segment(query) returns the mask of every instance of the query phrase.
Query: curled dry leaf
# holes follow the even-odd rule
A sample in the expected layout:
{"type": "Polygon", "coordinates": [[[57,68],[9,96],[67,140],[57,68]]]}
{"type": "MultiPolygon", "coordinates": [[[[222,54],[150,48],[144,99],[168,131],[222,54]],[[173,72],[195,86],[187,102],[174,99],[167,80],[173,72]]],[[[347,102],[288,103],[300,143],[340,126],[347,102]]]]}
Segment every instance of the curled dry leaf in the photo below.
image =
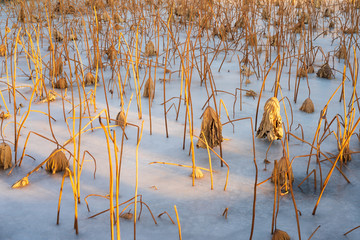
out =
{"type": "Polygon", "coordinates": [[[276,229],[272,237],[272,240],[290,240],[290,236],[284,231],[277,229],[276,229]]]}
{"type": "Polygon", "coordinates": [[[106,22],[110,21],[110,17],[108,13],[108,12],[105,11],[101,16],[101,20],[105,22],[106,22]]]}
{"type": "Polygon", "coordinates": [[[272,173],[271,180],[273,182],[275,182],[275,178],[277,178],[277,182],[281,188],[285,188],[286,192],[290,187],[290,182],[291,180],[291,184],[294,180],[293,171],[289,161],[287,157],[283,157],[277,162],[275,161],[274,165],[275,165],[272,173]],[[275,172],[276,170],[276,174],[275,176],[275,172]]]}
{"type": "Polygon", "coordinates": [[[255,91],[251,90],[247,90],[245,96],[250,97],[251,97],[255,98],[257,95],[257,93],[255,91]]]}
{"type": "Polygon", "coordinates": [[[1,143],[0,144],[0,169],[4,169],[5,170],[8,168],[12,167],[12,155],[11,148],[7,143],[3,142],[1,143]]]}
{"type": "Polygon", "coordinates": [[[207,143],[211,148],[212,148],[219,145],[222,141],[222,125],[218,116],[214,109],[212,107],[208,106],[205,110],[203,114],[203,119],[201,125],[201,131],[200,138],[198,141],[196,146],[199,148],[207,148],[205,141],[205,138],[207,143]]]}
{"type": "Polygon", "coordinates": [[[117,52],[114,46],[112,44],[105,52],[109,60],[112,62],[115,60],[117,53],[117,52]]]}
{"type": "Polygon", "coordinates": [[[58,79],[55,84],[54,87],[60,89],[64,89],[68,87],[68,85],[66,79],[61,77],[61,78],[58,79]]]}
{"type": "Polygon", "coordinates": [[[152,100],[154,97],[154,93],[155,89],[154,88],[154,84],[152,79],[151,77],[146,81],[143,93],[143,97],[151,97],[152,100]]]}
{"type": "Polygon", "coordinates": [[[251,76],[251,75],[255,73],[251,71],[251,69],[244,65],[241,67],[241,73],[245,75],[247,77],[251,76]]]}
{"type": "Polygon", "coordinates": [[[309,98],[307,98],[303,103],[301,107],[300,108],[301,111],[308,113],[313,113],[314,111],[314,105],[311,99],[309,98]]]}
{"type": "Polygon", "coordinates": [[[129,220],[133,219],[133,213],[129,212],[125,213],[124,213],[119,216],[124,219],[129,220]]]}
{"type": "Polygon", "coordinates": [[[25,177],[21,179],[12,185],[12,188],[21,188],[27,186],[29,183],[28,177],[25,177]]]}
{"type": "Polygon", "coordinates": [[[120,15],[118,14],[120,13],[115,13],[113,16],[113,20],[115,24],[124,23],[125,22],[124,19],[122,19],[120,15]]]}
{"type": "MultiPolygon", "coordinates": [[[[203,178],[203,174],[201,170],[200,169],[196,167],[195,170],[195,178],[199,179],[197,178],[203,178]]],[[[193,175],[193,173],[191,173],[190,176],[191,178],[193,175]]]]}
{"type": "Polygon", "coordinates": [[[317,75],[318,77],[323,78],[329,79],[333,78],[333,74],[331,69],[328,63],[326,63],[318,70],[317,75]]]}
{"type": "Polygon", "coordinates": [[[347,49],[345,45],[341,45],[338,50],[335,54],[336,57],[340,59],[345,59],[347,55],[347,49]]]}
{"type": "Polygon", "coordinates": [[[85,76],[85,85],[94,85],[96,83],[96,79],[95,78],[91,72],[88,72],[85,76]]]}
{"type": "Polygon", "coordinates": [[[60,42],[64,41],[63,40],[63,36],[61,32],[56,29],[54,29],[53,32],[53,36],[55,40],[55,41],[60,42]]]}
{"type": "Polygon", "coordinates": [[[6,45],[5,44],[1,44],[0,47],[0,57],[2,57],[6,55],[6,45]]]}
{"type": "Polygon", "coordinates": [[[55,66],[51,65],[50,68],[50,77],[56,77],[62,74],[63,70],[63,63],[61,58],[57,58],[55,62],[55,66]]]}
{"type": "Polygon", "coordinates": [[[152,41],[150,41],[146,44],[145,49],[145,56],[149,57],[157,55],[156,54],[155,47],[152,41]]]}
{"type": "Polygon", "coordinates": [[[60,151],[54,150],[53,152],[57,151],[46,163],[46,171],[52,172],[52,174],[56,174],[54,173],[59,172],[66,170],[69,166],[69,162],[65,155],[63,151],[61,149],[60,151]]]}
{"type": "Polygon", "coordinates": [[[270,141],[281,139],[283,136],[282,121],[280,113],[280,105],[278,99],[274,97],[268,99],[266,103],[265,102],[263,117],[256,135],[259,138],[266,138],[270,141]]]}
{"type": "Polygon", "coordinates": [[[26,22],[26,18],[25,9],[23,4],[21,4],[21,8],[18,16],[18,21],[22,23],[25,23],[26,22]]]}
{"type": "Polygon", "coordinates": [[[124,128],[125,126],[126,119],[125,116],[124,111],[120,111],[117,115],[116,120],[116,125],[120,126],[124,128]]]}
{"type": "Polygon", "coordinates": [[[125,28],[119,25],[120,24],[115,24],[115,27],[114,25],[115,30],[120,31],[118,30],[122,30],[125,28]]]}

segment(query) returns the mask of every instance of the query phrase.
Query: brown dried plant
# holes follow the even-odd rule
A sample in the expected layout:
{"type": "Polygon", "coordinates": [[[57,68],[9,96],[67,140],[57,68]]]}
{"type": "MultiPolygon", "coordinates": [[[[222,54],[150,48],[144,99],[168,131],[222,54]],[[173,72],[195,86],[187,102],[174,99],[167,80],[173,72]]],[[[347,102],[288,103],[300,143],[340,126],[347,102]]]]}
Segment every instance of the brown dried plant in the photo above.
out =
{"type": "Polygon", "coordinates": [[[301,107],[300,108],[301,111],[308,113],[313,113],[314,111],[314,105],[311,99],[309,98],[307,98],[303,103],[301,107]]]}
{"type": "Polygon", "coordinates": [[[58,79],[54,85],[55,88],[62,89],[66,89],[68,86],[67,80],[64,78],[62,77],[58,79]]]}
{"type": "Polygon", "coordinates": [[[332,79],[333,77],[334,76],[332,71],[328,63],[325,63],[325,64],[321,66],[322,67],[318,70],[317,75],[317,76],[321,78],[332,79]]]}
{"type": "Polygon", "coordinates": [[[156,56],[155,46],[154,45],[152,41],[150,41],[146,44],[145,49],[145,56],[149,57],[156,56]]]}
{"type": "Polygon", "coordinates": [[[0,47],[0,57],[4,57],[6,54],[6,48],[5,44],[1,44],[0,47]]]}
{"type": "MultiPolygon", "coordinates": [[[[56,174],[54,173],[64,171],[69,167],[69,161],[65,155],[63,151],[57,151],[46,163],[46,171],[52,172],[52,174],[56,174]]],[[[53,152],[56,151],[55,149],[53,152]]]]}
{"type": "Polygon", "coordinates": [[[144,90],[143,93],[143,97],[145,97],[153,99],[154,97],[155,92],[154,85],[153,81],[151,77],[149,77],[145,84],[144,90]]]}
{"type": "Polygon", "coordinates": [[[282,121],[280,113],[280,105],[278,99],[275,97],[271,97],[273,98],[268,99],[266,103],[265,102],[263,117],[256,135],[259,138],[266,138],[270,141],[281,139],[283,136],[282,121]]]}
{"type": "Polygon", "coordinates": [[[291,186],[291,184],[294,180],[293,172],[291,167],[290,162],[287,157],[283,156],[279,161],[275,161],[274,166],[273,173],[272,171],[271,181],[275,183],[275,178],[277,178],[276,181],[279,185],[281,190],[285,190],[284,191],[286,194],[291,186]]]}
{"type": "Polygon", "coordinates": [[[12,153],[11,148],[7,143],[3,142],[1,143],[0,144],[0,169],[4,169],[5,170],[11,167],[12,167],[12,153]]]}
{"type": "Polygon", "coordinates": [[[272,240],[290,240],[290,236],[284,231],[277,229],[276,229],[272,237],[272,240]]]}
{"type": "Polygon", "coordinates": [[[223,139],[222,138],[222,125],[218,116],[218,115],[212,107],[208,106],[205,110],[203,114],[203,119],[201,125],[201,131],[200,138],[198,141],[196,146],[199,148],[207,148],[205,142],[205,137],[207,143],[210,148],[214,148],[216,146],[220,145],[223,139]]]}
{"type": "Polygon", "coordinates": [[[85,85],[94,85],[96,83],[96,79],[95,78],[91,72],[88,72],[85,76],[85,82],[84,80],[85,85]]]}

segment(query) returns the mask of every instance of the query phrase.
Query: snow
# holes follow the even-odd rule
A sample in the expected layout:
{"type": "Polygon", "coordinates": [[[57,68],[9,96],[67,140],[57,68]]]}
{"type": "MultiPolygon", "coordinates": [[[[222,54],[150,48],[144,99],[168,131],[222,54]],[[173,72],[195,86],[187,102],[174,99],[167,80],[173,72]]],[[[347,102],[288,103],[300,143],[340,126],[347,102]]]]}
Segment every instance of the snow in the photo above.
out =
{"type": "MultiPolygon", "coordinates": [[[[132,92],[134,96],[129,109],[128,122],[139,125],[144,121],[142,137],[139,148],[139,180],[138,193],[150,208],[156,219],[156,225],[145,205],[136,227],[137,239],[178,239],[178,228],[164,215],[156,217],[166,210],[176,223],[174,205],[177,206],[183,239],[249,239],[252,221],[255,173],[250,119],[234,122],[234,129],[230,123],[222,127],[225,140],[222,144],[223,159],[230,165],[229,183],[225,192],[226,166],[220,168],[220,159],[211,152],[214,182],[214,189],[210,190],[210,173],[203,171],[204,178],[196,180],[192,187],[191,168],[159,164],[148,164],[155,161],[173,163],[191,166],[189,125],[187,129],[185,149],[182,149],[186,106],[182,102],[178,121],[173,107],[168,114],[168,139],[165,131],[163,105],[163,82],[158,80],[163,77],[163,69],[157,69],[156,92],[151,111],[152,125],[152,136],[150,130],[147,98],[141,98],[143,118],[138,120],[133,75],[125,89],[124,104],[126,109],[132,92]],[[221,215],[228,208],[227,218],[221,215]]],[[[65,179],[61,203],[60,224],[56,224],[57,210],[62,177],[60,173],[53,175],[41,168],[29,177],[30,185],[20,189],[12,189],[11,186],[39,164],[55,149],[57,145],[32,134],[24,152],[35,159],[25,156],[21,167],[15,167],[9,176],[9,170],[0,171],[0,239],[110,239],[109,211],[92,219],[88,217],[109,208],[109,200],[94,196],[87,198],[90,209],[89,213],[84,198],[90,194],[109,195],[109,160],[104,131],[100,128],[81,135],[81,158],[86,149],[96,158],[96,174],[94,179],[95,164],[87,154],[80,180],[81,202],[78,206],[78,217],[79,235],[74,234],[74,197],[69,177],[65,179]]],[[[335,168],[314,216],[312,212],[320,192],[318,164],[312,158],[310,170],[317,169],[317,187],[314,191],[313,175],[299,188],[297,187],[306,176],[307,157],[295,159],[292,165],[295,179],[293,189],[298,211],[302,238],[307,239],[317,227],[321,226],[312,239],[360,239],[360,231],[355,231],[346,236],[342,234],[359,225],[360,214],[359,154],[352,154],[352,161],[342,169],[352,183],[348,184],[335,168]]],[[[304,130],[304,139],[312,143],[321,111],[335,90],[341,83],[344,60],[336,60],[329,64],[339,71],[335,73],[335,79],[319,79],[315,73],[309,75],[311,98],[315,105],[315,113],[307,114],[298,110],[308,95],[306,79],[301,79],[298,101],[293,102],[296,61],[294,61],[288,90],[289,66],[284,66],[281,80],[282,94],[290,99],[293,112],[292,133],[301,137],[301,130],[294,130],[300,123],[304,130]]],[[[125,202],[135,195],[136,147],[137,129],[128,125],[126,132],[128,139],[124,141],[124,148],[121,173],[119,203],[125,202]]],[[[269,181],[257,187],[256,214],[253,239],[270,239],[273,208],[274,185],[269,181]]],[[[211,67],[217,90],[233,93],[240,85],[240,72],[237,58],[228,54],[220,72],[217,72],[225,55],[222,51],[215,59],[211,67]]],[[[266,158],[272,162],[265,168],[264,161],[269,141],[255,138],[258,183],[270,177],[274,160],[279,160],[283,154],[282,142],[276,141],[272,145],[266,158]]],[[[231,119],[251,117],[254,125],[258,98],[242,97],[242,111],[239,110],[239,95],[233,112],[234,96],[220,92],[215,96],[218,108],[220,99],[224,101],[231,119]]],[[[194,134],[198,136],[200,132],[202,108],[208,97],[205,86],[200,86],[200,77],[194,68],[191,86],[194,134]]],[[[297,226],[291,193],[281,197],[277,223],[278,228],[285,231],[294,239],[298,238],[297,226]]],[[[47,116],[31,111],[21,133],[17,155],[20,159],[28,132],[33,131],[52,139],[47,116]]],[[[50,103],[53,131],[59,144],[71,138],[64,120],[62,100],[58,97],[56,101],[50,103]]],[[[272,88],[276,75],[276,65],[268,75],[265,89],[261,98],[257,126],[261,123],[264,102],[274,94],[272,88]]],[[[18,55],[16,86],[33,84],[19,69],[29,74],[24,51],[18,55]]],[[[289,147],[290,160],[296,156],[309,154],[311,148],[307,145],[290,136],[289,147]]],[[[176,72],[166,84],[166,99],[180,96],[181,76],[176,72]]],[[[332,51],[338,47],[339,41],[332,42],[332,34],[336,34],[336,28],[330,35],[319,37],[313,44],[322,47],[325,53],[332,51]]],[[[330,103],[327,113],[328,121],[338,114],[343,115],[343,102],[339,102],[341,88],[330,103]]],[[[120,109],[120,100],[115,89],[113,97],[108,91],[107,97],[111,117],[115,118],[120,109]]],[[[92,116],[107,108],[102,82],[97,87],[96,100],[97,112],[91,111],[92,116]]],[[[17,94],[17,103],[24,106],[18,116],[18,121],[29,105],[32,90],[28,88],[18,89],[28,100],[17,94]]],[[[120,219],[121,236],[124,240],[133,238],[133,221],[120,219]]],[[[4,139],[14,142],[14,117],[3,121],[4,139]]],[[[195,149],[196,166],[209,168],[207,149],[195,149]]],[[[337,153],[336,138],[331,134],[320,147],[322,152],[337,153]]],[[[250,84],[242,87],[259,93],[263,81],[252,74],[250,84]]],[[[84,42],[80,40],[78,44],[84,66],[88,65],[84,42]]],[[[41,50],[44,64],[48,62],[48,40],[44,40],[41,50]]],[[[32,105],[32,109],[48,112],[47,104],[36,100],[32,105]]],[[[346,104],[351,99],[352,82],[345,80],[346,104]]],[[[350,149],[355,152],[360,150],[359,142],[355,134],[351,140],[350,149]]],[[[324,180],[332,165],[324,161],[321,165],[324,180]]],[[[9,102],[8,94],[3,83],[3,93],[13,117],[13,102],[9,102]]],[[[106,87],[111,77],[111,67],[104,69],[104,80],[106,87]]],[[[0,21],[2,37],[5,32],[6,15],[2,14],[0,21]]],[[[118,147],[120,148],[122,131],[119,127],[115,127],[118,147]]],[[[65,102],[65,117],[71,117],[71,104],[65,102]]],[[[178,71],[180,62],[178,58],[169,68],[173,71],[178,71]]],[[[315,64],[315,72],[323,64],[323,58],[317,57],[315,64]]],[[[229,121],[222,106],[221,119],[222,123],[229,121]]],[[[284,106],[281,101],[281,115],[286,126],[284,106]]],[[[79,103],[77,87],[74,85],[75,103],[79,103]]],[[[167,109],[173,102],[178,108],[178,98],[167,103],[167,109]]],[[[285,101],[286,110],[291,121],[289,103],[285,101]]],[[[112,162],[115,167],[114,149],[111,143],[112,162]]],[[[68,89],[66,100],[71,101],[71,90],[68,89]]],[[[264,63],[265,53],[261,53],[259,62],[264,63]]],[[[140,72],[140,80],[144,79],[145,67],[140,72]]],[[[89,92],[95,86],[86,86],[85,93],[89,92]]],[[[73,153],[73,144],[68,144],[67,149],[73,153]]],[[[95,119],[93,127],[100,127],[99,122],[95,119]]],[[[69,75],[69,65],[65,64],[65,72],[69,75]]],[[[179,38],[185,42],[184,31],[179,38]]],[[[16,23],[16,16],[11,16],[11,21],[16,23]]],[[[82,127],[90,120],[84,118],[82,127]]],[[[7,80],[3,70],[2,81],[7,80]]],[[[128,210],[134,211],[135,206],[131,205],[128,210]]],[[[0,57],[2,69],[4,57],[0,57]]],[[[47,88],[52,89],[47,79],[47,88]]],[[[12,28],[11,35],[18,30],[12,28]]],[[[355,60],[352,53],[350,63],[355,60]]],[[[355,50],[360,57],[358,46],[355,50]]],[[[273,50],[272,61],[276,57],[273,50]]],[[[72,129],[72,119],[68,121],[72,129]]],[[[219,154],[219,146],[214,149],[219,154]]],[[[212,98],[209,105],[214,106],[212,98]]],[[[79,107],[75,113],[79,116],[79,107]]],[[[70,163],[73,170],[73,158],[70,163]]],[[[331,129],[336,131],[335,124],[331,129]]]]}

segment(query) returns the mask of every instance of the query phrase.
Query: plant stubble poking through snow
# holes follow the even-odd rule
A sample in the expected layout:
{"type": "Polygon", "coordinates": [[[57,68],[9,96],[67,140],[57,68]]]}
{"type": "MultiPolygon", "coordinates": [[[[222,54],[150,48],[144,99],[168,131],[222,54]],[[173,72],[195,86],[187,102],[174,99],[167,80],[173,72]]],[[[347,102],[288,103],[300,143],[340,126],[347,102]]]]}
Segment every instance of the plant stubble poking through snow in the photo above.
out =
{"type": "Polygon", "coordinates": [[[259,138],[266,138],[270,141],[279,140],[277,139],[282,139],[283,135],[282,121],[280,113],[280,105],[278,99],[274,97],[268,99],[266,103],[265,103],[263,116],[258,130],[257,131],[256,136],[259,138]]]}
{"type": "Polygon", "coordinates": [[[196,146],[199,148],[207,148],[206,145],[204,137],[205,139],[206,137],[206,142],[208,143],[209,147],[213,148],[219,145],[222,141],[222,126],[219,118],[217,114],[213,108],[209,106],[205,109],[205,110],[203,114],[203,119],[201,125],[201,129],[200,138],[198,141],[196,146]]]}
{"type": "Polygon", "coordinates": [[[10,147],[7,143],[3,142],[1,143],[0,144],[0,169],[4,169],[5,170],[11,167],[12,167],[12,152],[10,147]]]}

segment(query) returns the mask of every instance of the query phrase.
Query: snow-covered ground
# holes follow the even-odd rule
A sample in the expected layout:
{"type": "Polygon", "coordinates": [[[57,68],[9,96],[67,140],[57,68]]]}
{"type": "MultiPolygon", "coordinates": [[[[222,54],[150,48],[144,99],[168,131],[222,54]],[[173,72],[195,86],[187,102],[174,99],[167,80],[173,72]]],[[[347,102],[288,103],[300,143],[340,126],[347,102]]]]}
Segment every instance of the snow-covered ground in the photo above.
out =
{"type": "MultiPolygon", "coordinates": [[[[214,183],[214,190],[210,188],[210,173],[203,171],[204,177],[195,181],[192,187],[191,168],[149,163],[157,161],[191,166],[189,127],[187,123],[186,143],[183,151],[184,124],[186,107],[182,101],[177,122],[175,107],[171,108],[167,114],[169,138],[166,137],[163,103],[163,69],[157,68],[155,97],[151,107],[152,135],[150,129],[148,98],[142,97],[142,120],[138,116],[133,75],[130,67],[131,77],[125,87],[124,104],[126,108],[133,93],[127,121],[138,126],[144,121],[142,137],[138,153],[138,193],[154,214],[157,224],[153,220],[148,210],[143,206],[141,217],[137,222],[136,239],[178,239],[178,232],[174,204],[177,208],[183,239],[249,239],[252,222],[255,175],[251,123],[249,119],[223,125],[222,156],[230,168],[227,188],[224,192],[227,170],[226,166],[220,168],[220,161],[216,155],[211,153],[214,183]],[[158,218],[165,210],[176,223],[172,224],[165,214],[158,218]],[[222,215],[227,207],[227,219],[222,215]]],[[[45,166],[29,176],[29,186],[13,190],[11,186],[39,164],[56,148],[55,144],[32,134],[24,152],[32,157],[25,156],[21,167],[15,167],[9,176],[9,170],[0,171],[0,239],[110,239],[109,211],[92,219],[88,217],[109,208],[109,200],[95,196],[87,198],[90,208],[89,212],[84,199],[88,194],[109,195],[109,158],[104,130],[98,129],[81,134],[81,158],[86,149],[96,158],[96,173],[94,178],[95,163],[86,155],[80,180],[80,196],[81,202],[78,206],[78,218],[79,234],[74,231],[74,197],[70,179],[66,177],[61,201],[60,224],[56,225],[57,211],[62,174],[52,174],[45,171],[45,166]]],[[[312,212],[320,193],[319,169],[314,157],[309,168],[317,171],[317,187],[315,191],[313,175],[301,185],[301,189],[297,187],[306,176],[308,157],[296,158],[292,165],[294,176],[293,190],[298,210],[302,239],[308,239],[315,229],[321,226],[311,239],[360,239],[360,231],[356,230],[344,237],[344,233],[360,224],[360,203],[359,154],[354,153],[350,163],[342,168],[351,183],[347,182],[335,168],[314,216],[312,212]]],[[[330,66],[337,70],[333,79],[317,78],[316,73],[307,75],[316,112],[309,114],[299,111],[301,104],[309,96],[305,78],[301,78],[297,103],[293,102],[297,59],[293,57],[292,70],[289,78],[289,64],[284,65],[280,82],[283,95],[289,98],[294,116],[291,118],[289,102],[285,101],[289,122],[293,121],[291,132],[301,138],[301,132],[298,123],[302,125],[305,140],[312,143],[322,109],[341,83],[344,60],[330,57],[330,66]],[[290,90],[287,84],[290,78],[290,90]]],[[[235,89],[240,87],[240,70],[236,54],[243,59],[242,40],[238,46],[232,45],[219,72],[226,51],[220,51],[211,65],[212,74],[218,91],[216,96],[217,108],[221,98],[228,109],[230,120],[251,117],[254,125],[258,98],[242,96],[242,111],[238,92],[234,110],[234,96],[220,91],[235,93],[235,89]]],[[[128,125],[125,132],[129,140],[124,140],[119,199],[120,204],[135,196],[137,129],[128,125]]],[[[271,239],[271,230],[274,194],[274,185],[269,181],[257,187],[256,210],[253,239],[271,239]]],[[[16,103],[23,106],[17,116],[17,122],[29,107],[33,84],[27,75],[31,74],[22,47],[28,46],[29,38],[21,31],[24,46],[18,45],[16,86],[32,86],[18,89],[24,96],[17,94],[16,103]]],[[[72,116],[71,91],[68,87],[65,103],[59,97],[50,104],[50,114],[56,121],[51,121],[54,135],[60,144],[71,138],[64,118],[63,109],[67,118],[72,116]]],[[[284,155],[281,141],[274,141],[266,158],[272,162],[265,167],[264,160],[269,144],[267,140],[255,138],[255,147],[259,183],[271,176],[274,160],[278,160],[284,155]]],[[[115,118],[120,109],[120,100],[116,87],[112,96],[108,90],[108,83],[112,84],[112,70],[108,65],[99,76],[101,81],[97,87],[96,98],[97,112],[91,111],[92,117],[107,107],[104,91],[104,83],[106,84],[108,105],[111,118],[115,118]]],[[[209,97],[196,69],[192,70],[191,92],[194,134],[199,137],[204,105],[209,97]]],[[[291,194],[281,196],[276,228],[286,231],[293,240],[298,238],[297,222],[291,194]]],[[[30,112],[19,137],[18,160],[21,156],[28,132],[33,131],[52,139],[48,117],[38,112],[30,112]]],[[[3,121],[4,139],[14,142],[13,98],[9,97],[6,84],[5,57],[0,57],[2,91],[12,117],[3,121]]],[[[321,47],[325,54],[329,53],[333,56],[340,43],[337,37],[341,29],[323,29],[320,25],[312,39],[325,30],[330,31],[313,40],[313,45],[321,47]]],[[[181,82],[179,71],[180,59],[177,55],[175,63],[172,58],[168,68],[172,71],[171,80],[166,82],[166,99],[180,96],[181,82]]],[[[20,27],[10,28],[17,20],[11,7],[2,3],[0,19],[1,33],[4,42],[5,26],[9,26],[9,49],[20,27]]],[[[257,126],[259,126],[265,101],[274,95],[273,88],[276,77],[276,63],[267,77],[265,89],[261,96],[257,126]]],[[[294,157],[310,153],[310,146],[290,136],[289,147],[290,161],[294,157]]],[[[338,113],[344,118],[344,103],[340,101],[341,87],[330,103],[327,113],[328,122],[338,113]]],[[[86,74],[89,70],[83,29],[79,27],[77,44],[86,74]]],[[[121,235],[122,239],[133,239],[134,225],[132,220],[120,219],[121,235]]],[[[245,85],[245,75],[242,88],[260,93],[264,75],[262,71],[260,79],[254,74],[249,77],[251,83],[245,85]]],[[[208,151],[195,148],[195,166],[209,168],[208,151]]],[[[338,150],[333,133],[321,145],[321,152],[336,154],[338,150]]],[[[44,64],[49,62],[48,41],[45,37],[39,47],[44,64]]],[[[258,43],[263,45],[263,52],[258,55],[260,64],[265,62],[266,38],[258,33],[258,43]]],[[[36,99],[30,109],[49,113],[48,105],[36,99]]],[[[164,37],[160,37],[160,63],[165,56],[166,46],[166,32],[162,30],[164,37]]],[[[351,80],[347,79],[344,84],[347,104],[350,100],[353,88],[351,80]]],[[[358,138],[355,134],[350,141],[350,149],[355,152],[360,150],[358,138]]],[[[323,182],[332,165],[324,160],[321,164],[323,182]]],[[[67,15],[68,22],[80,27],[79,16],[67,15]]],[[[315,73],[324,61],[319,53],[314,63],[315,73]]],[[[117,134],[117,144],[120,149],[122,132],[120,127],[113,127],[117,134]]],[[[75,105],[79,104],[78,89],[73,75],[75,105]]],[[[180,31],[179,42],[185,44],[187,27],[180,31]]],[[[56,17],[53,24],[63,31],[62,18],[56,17]]],[[[103,41],[107,35],[104,29],[100,39],[101,49],[107,49],[103,41]]],[[[72,41],[68,45],[71,57],[77,55],[72,41]]],[[[130,42],[127,35],[131,24],[123,23],[125,38],[130,42]]],[[[179,101],[176,97],[167,103],[167,109],[174,103],[177,109],[179,101]]],[[[223,106],[221,109],[221,123],[228,122],[223,106]]],[[[286,119],[283,102],[281,102],[281,115],[286,126],[286,119]]],[[[63,75],[69,76],[70,69],[66,61],[63,75]]],[[[143,67],[139,73],[141,82],[147,72],[143,67]]],[[[216,36],[211,42],[216,48],[220,42],[216,36]]],[[[359,117],[359,110],[355,103],[355,122],[359,117]]],[[[114,149],[111,143],[112,162],[115,167],[114,149]]],[[[95,86],[85,86],[85,93],[93,90],[95,86]]],[[[125,78],[126,69],[122,65],[120,73],[125,78]]],[[[10,71],[12,58],[8,57],[7,65],[10,71]]],[[[272,62],[276,57],[276,50],[272,49],[272,62]]],[[[351,50],[350,62],[354,64],[354,54],[351,50]]],[[[99,121],[95,120],[92,127],[100,127],[99,121]]],[[[270,66],[262,64],[261,68],[267,71],[270,66]]],[[[73,144],[68,144],[67,149],[73,152],[73,144]]],[[[149,37],[144,37],[143,50],[149,37]]],[[[52,88],[46,78],[47,90],[52,88]]],[[[127,211],[135,212],[132,204],[127,211]]],[[[354,45],[359,57],[359,45],[354,45]]],[[[214,57],[213,53],[208,53],[208,59],[214,57]]],[[[90,119],[83,119],[83,127],[90,119]]],[[[104,53],[102,60],[109,63],[104,53]]],[[[70,118],[69,125],[71,131],[73,122],[70,118]]],[[[336,132],[336,123],[330,129],[336,132]]],[[[153,65],[157,57],[151,57],[153,65]]],[[[212,98],[209,105],[215,107],[212,98]]],[[[69,168],[73,169],[72,157],[69,168]]],[[[49,76],[48,68],[43,74],[49,76]]],[[[116,37],[122,30],[113,33],[116,37]]],[[[259,19],[259,30],[263,23],[259,19]]],[[[156,70],[152,67],[152,78],[156,70]]],[[[79,117],[79,107],[75,113],[79,117]]],[[[351,79],[348,67],[347,76],[351,79]]],[[[211,94],[209,81],[207,87],[211,94]]],[[[215,150],[219,154],[219,146],[215,150]]],[[[48,34],[46,27],[43,32],[48,34]]]]}

